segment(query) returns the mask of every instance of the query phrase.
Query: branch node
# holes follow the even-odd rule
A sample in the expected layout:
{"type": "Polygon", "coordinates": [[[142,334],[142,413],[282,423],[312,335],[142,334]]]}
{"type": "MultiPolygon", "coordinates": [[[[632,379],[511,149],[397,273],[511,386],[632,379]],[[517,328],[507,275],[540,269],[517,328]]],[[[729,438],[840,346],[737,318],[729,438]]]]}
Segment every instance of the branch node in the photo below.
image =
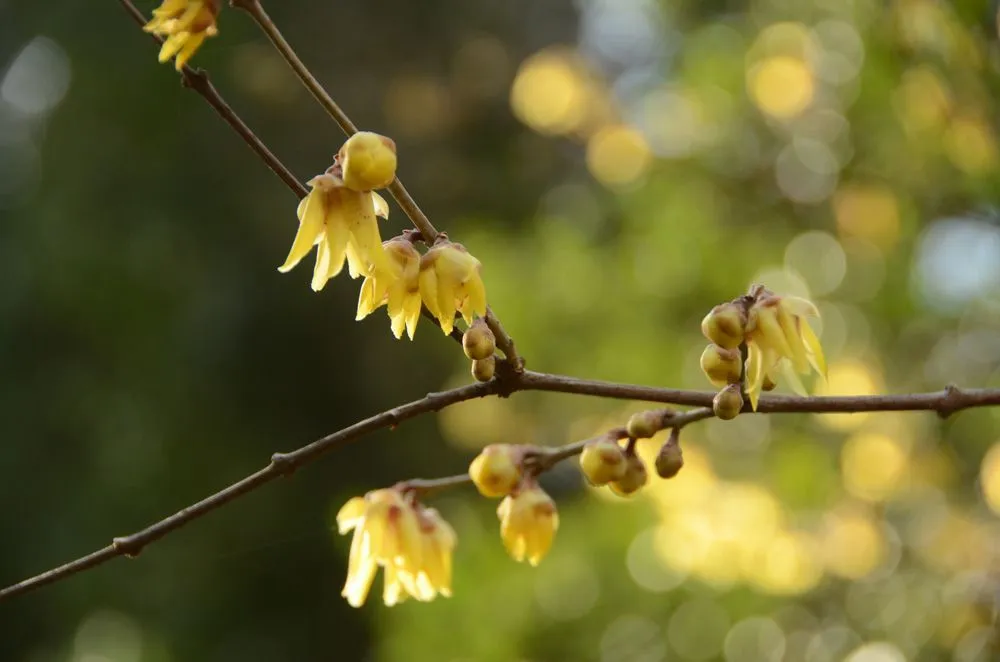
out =
{"type": "Polygon", "coordinates": [[[944,387],[944,394],[939,403],[936,409],[938,416],[942,419],[947,419],[951,414],[965,407],[965,396],[961,389],[954,383],[950,383],[944,387]]]}
{"type": "Polygon", "coordinates": [[[271,457],[270,467],[284,476],[291,475],[297,467],[295,461],[289,454],[283,453],[274,453],[271,457]]]}
{"type": "Polygon", "coordinates": [[[134,558],[138,556],[144,548],[145,544],[133,536],[124,536],[122,537],[115,537],[112,542],[112,546],[115,550],[128,558],[134,558]]]}

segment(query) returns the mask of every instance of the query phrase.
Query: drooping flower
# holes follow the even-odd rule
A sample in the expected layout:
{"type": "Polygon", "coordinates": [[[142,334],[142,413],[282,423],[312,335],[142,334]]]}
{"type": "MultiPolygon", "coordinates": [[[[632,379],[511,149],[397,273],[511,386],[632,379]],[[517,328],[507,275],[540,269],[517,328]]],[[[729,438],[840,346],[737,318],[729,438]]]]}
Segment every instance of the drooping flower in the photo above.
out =
{"type": "Polygon", "coordinates": [[[163,63],[176,56],[175,67],[179,72],[195,53],[207,37],[215,36],[218,32],[216,21],[219,11],[219,0],[164,0],[158,9],[154,9],[152,18],[143,29],[164,39],[159,55],[159,61],[163,63]]]}
{"type": "Polygon", "coordinates": [[[391,324],[392,331],[396,338],[401,338],[404,328],[412,341],[421,313],[421,299],[419,287],[420,254],[409,241],[402,238],[396,238],[382,243],[386,258],[386,269],[377,269],[365,278],[360,292],[356,319],[362,320],[382,305],[386,305],[391,324]]]}
{"type": "Polygon", "coordinates": [[[550,549],[559,525],[559,518],[555,503],[533,480],[525,480],[517,492],[505,497],[498,508],[497,515],[501,522],[501,537],[508,552],[514,560],[520,562],[526,559],[533,566],[537,566],[550,549]]]}
{"type": "Polygon", "coordinates": [[[337,157],[342,170],[344,183],[347,187],[357,191],[369,191],[389,186],[395,177],[397,159],[395,143],[390,138],[371,132],[357,132],[350,137],[341,148],[337,157]]]}
{"type": "Polygon", "coordinates": [[[817,336],[807,321],[807,317],[818,317],[818,312],[814,304],[804,298],[776,295],[765,291],[750,308],[746,328],[746,339],[748,350],[746,365],[747,393],[754,411],[766,381],[777,382],[779,371],[793,389],[801,393],[806,392],[797,374],[808,374],[810,367],[825,378],[826,366],[823,351],[817,336]]]}
{"type": "Polygon", "coordinates": [[[439,594],[447,597],[451,595],[451,555],[456,542],[454,530],[436,511],[413,502],[401,489],[387,488],[371,492],[363,497],[354,497],[341,508],[336,517],[340,534],[354,531],[349,559],[347,578],[342,593],[352,606],[359,607],[365,602],[378,568],[382,566],[384,573],[383,601],[389,607],[411,597],[428,602],[439,594]]]}
{"type": "Polygon", "coordinates": [[[389,205],[375,192],[358,192],[346,187],[336,174],[329,172],[309,180],[312,190],[300,203],[297,210],[300,225],[287,258],[278,271],[284,273],[290,271],[311,251],[314,245],[318,246],[312,285],[314,291],[320,291],[329,279],[339,274],[346,259],[352,279],[377,272],[388,273],[390,268],[383,248],[377,222],[377,216],[387,218],[389,205]]]}
{"type": "Polygon", "coordinates": [[[439,322],[446,336],[452,332],[456,312],[461,314],[467,324],[471,324],[475,315],[486,316],[486,293],[480,273],[482,264],[460,244],[442,240],[434,246],[421,258],[419,282],[423,303],[439,322]]]}
{"type": "Polygon", "coordinates": [[[487,497],[496,498],[507,496],[518,486],[522,478],[522,452],[519,447],[506,444],[491,444],[483,449],[472,462],[469,468],[469,475],[480,494],[487,497]]]}

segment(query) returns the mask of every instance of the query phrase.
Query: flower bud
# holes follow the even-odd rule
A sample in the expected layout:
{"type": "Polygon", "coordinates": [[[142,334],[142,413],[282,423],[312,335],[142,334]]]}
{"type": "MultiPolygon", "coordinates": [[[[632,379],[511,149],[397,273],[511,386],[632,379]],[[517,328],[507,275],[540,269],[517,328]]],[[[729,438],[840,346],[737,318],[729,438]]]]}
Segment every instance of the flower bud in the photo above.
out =
{"type": "Polygon", "coordinates": [[[605,437],[589,442],[585,445],[580,457],[580,463],[581,469],[588,481],[595,486],[603,485],[613,481],[622,479],[625,475],[627,470],[627,459],[624,452],[615,440],[609,437],[605,437]]]}
{"type": "Polygon", "coordinates": [[[744,405],[744,401],[740,391],[740,384],[731,384],[718,392],[713,400],[713,410],[716,416],[723,420],[730,420],[736,417],[741,411],[744,405]]]}
{"type": "Polygon", "coordinates": [[[663,413],[655,410],[649,410],[633,414],[626,425],[626,430],[629,437],[633,439],[649,438],[653,436],[662,429],[663,413]]]}
{"type": "Polygon", "coordinates": [[[772,391],[777,387],[777,383],[775,382],[769,377],[765,375],[762,384],[762,390],[767,392],[772,391]]]}
{"type": "Polygon", "coordinates": [[[492,332],[481,318],[477,318],[463,335],[463,348],[467,357],[473,360],[482,360],[493,356],[495,349],[495,338],[492,332]]]}
{"type": "Polygon", "coordinates": [[[621,479],[609,483],[609,486],[614,493],[624,497],[633,494],[646,484],[648,478],[646,469],[641,459],[633,452],[628,452],[626,455],[627,464],[625,474],[621,479]]]}
{"type": "Polygon", "coordinates": [[[469,475],[478,490],[483,496],[496,498],[505,496],[513,491],[522,478],[521,453],[517,447],[505,444],[495,444],[485,447],[477,457],[471,463],[469,469],[469,475]]]}
{"type": "Polygon", "coordinates": [[[738,383],[740,379],[742,366],[741,354],[738,349],[727,349],[715,344],[709,344],[704,351],[700,360],[701,367],[705,375],[713,385],[721,387],[729,384],[738,383]]]}
{"type": "Polygon", "coordinates": [[[655,467],[658,475],[663,478],[668,479],[674,477],[680,470],[683,466],[683,455],[677,437],[672,434],[670,438],[662,445],[655,459],[655,467]]]}
{"type": "Polygon", "coordinates": [[[338,154],[339,162],[342,169],[344,185],[355,191],[368,191],[386,187],[394,180],[397,163],[395,143],[391,139],[372,132],[359,132],[352,135],[341,148],[338,154]]]}
{"type": "Polygon", "coordinates": [[[483,359],[476,360],[472,361],[471,374],[478,382],[486,382],[491,380],[494,376],[496,363],[495,356],[491,355],[483,359]]]}
{"type": "Polygon", "coordinates": [[[746,325],[746,317],[742,307],[734,303],[730,302],[715,306],[703,320],[701,326],[703,335],[715,344],[727,349],[737,348],[744,340],[746,325]]]}

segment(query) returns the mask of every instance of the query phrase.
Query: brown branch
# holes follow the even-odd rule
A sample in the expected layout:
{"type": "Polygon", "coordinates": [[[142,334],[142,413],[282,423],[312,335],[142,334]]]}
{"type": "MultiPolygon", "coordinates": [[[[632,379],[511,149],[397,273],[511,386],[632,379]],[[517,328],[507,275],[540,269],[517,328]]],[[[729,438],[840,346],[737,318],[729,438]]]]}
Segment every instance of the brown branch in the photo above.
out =
{"type": "MultiPolygon", "coordinates": [[[[114,539],[111,545],[59,567],[0,590],[0,601],[65,578],[120,556],[135,556],[151,542],[282,475],[288,474],[328,451],[376,430],[396,425],[402,421],[464,401],[489,395],[506,395],[518,391],[546,391],[618,399],[700,406],[700,408],[665,418],[664,428],[676,428],[712,416],[711,403],[714,394],[710,392],[648,387],[527,371],[513,374],[505,379],[465,386],[430,395],[371,417],[292,452],[275,454],[267,467],[192,505],[134,534],[114,539]]],[[[899,411],[933,410],[943,417],[966,408],[1000,405],[1000,389],[963,389],[951,386],[938,392],[899,395],[802,397],[765,394],[760,399],[757,414],[793,412],[797,413],[899,411]]],[[[429,490],[465,484],[464,477],[456,476],[443,479],[417,482],[416,488],[429,490]]],[[[562,460],[580,451],[583,441],[574,445],[554,451],[552,456],[562,460]]]]}
{"type": "MultiPolygon", "coordinates": [[[[348,137],[359,130],[346,113],[334,100],[301,59],[266,12],[259,0],[230,0],[231,6],[245,11],[250,15],[306,88],[348,137]]],[[[433,244],[439,233],[397,176],[387,189],[420,233],[422,239],[428,246],[433,244]]],[[[514,342],[491,309],[487,309],[486,322],[495,336],[497,345],[517,373],[523,370],[524,360],[517,353],[514,342]]]]}
{"type": "MultiPolygon", "coordinates": [[[[304,197],[309,191],[266,146],[232,109],[217,91],[204,70],[184,66],[181,73],[183,86],[196,90],[236,132],[269,168],[300,198],[304,197]]],[[[118,0],[139,26],[144,26],[148,20],[134,5],[130,0],[118,0]]],[[[158,43],[162,44],[163,40],[155,35],[149,35],[158,43]]]]}
{"type": "Polygon", "coordinates": [[[111,544],[88,555],[0,590],[0,600],[7,599],[68,577],[121,556],[135,557],[149,544],[190,522],[281,476],[291,474],[299,467],[314,460],[324,453],[342,446],[379,429],[394,427],[404,421],[457,403],[490,395],[496,391],[496,383],[479,383],[432,394],[370,417],[289,453],[275,453],[267,466],[218,492],[133,534],[114,538],[111,544]]]}

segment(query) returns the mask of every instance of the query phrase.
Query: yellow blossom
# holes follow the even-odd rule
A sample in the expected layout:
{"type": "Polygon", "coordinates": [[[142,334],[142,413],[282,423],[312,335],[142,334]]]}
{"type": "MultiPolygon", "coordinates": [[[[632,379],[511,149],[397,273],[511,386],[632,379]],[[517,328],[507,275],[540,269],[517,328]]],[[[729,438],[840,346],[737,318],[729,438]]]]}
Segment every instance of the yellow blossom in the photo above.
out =
{"type": "Polygon", "coordinates": [[[811,368],[821,375],[826,376],[825,358],[818,338],[805,318],[819,316],[815,305],[802,298],[765,293],[750,308],[746,327],[748,351],[746,366],[747,390],[754,411],[766,380],[776,382],[779,369],[795,391],[805,392],[796,373],[807,374],[811,368]]]}
{"type": "Polygon", "coordinates": [[[517,487],[522,477],[522,452],[518,447],[506,444],[492,444],[485,447],[477,457],[471,463],[469,469],[469,475],[478,490],[483,496],[496,498],[508,495],[517,487]]]}
{"type": "Polygon", "coordinates": [[[297,211],[300,225],[287,258],[278,271],[285,273],[293,268],[317,245],[317,258],[312,281],[312,290],[320,291],[329,279],[340,273],[346,259],[352,279],[362,275],[368,276],[378,271],[388,273],[390,268],[383,250],[376,216],[387,217],[388,207],[384,199],[375,192],[358,192],[345,187],[341,179],[329,172],[309,180],[312,190],[300,203],[297,211]]]}
{"type": "Polygon", "coordinates": [[[216,21],[219,11],[219,0],[164,0],[160,7],[154,10],[152,19],[144,26],[144,30],[164,39],[159,55],[159,60],[162,64],[176,55],[175,66],[179,72],[195,53],[207,37],[214,36],[218,33],[216,21]]]}
{"type": "Polygon", "coordinates": [[[419,287],[420,255],[411,242],[401,238],[396,238],[383,243],[384,252],[387,258],[385,264],[386,268],[373,270],[364,280],[360,293],[356,318],[361,321],[380,306],[386,305],[393,333],[397,339],[401,337],[404,329],[412,341],[421,312],[421,299],[419,287]]]}
{"type": "Polygon", "coordinates": [[[357,191],[368,191],[389,186],[395,177],[397,162],[395,143],[389,138],[372,132],[356,132],[345,142],[338,154],[338,162],[342,169],[344,183],[347,187],[357,191]]]}
{"type": "Polygon", "coordinates": [[[522,484],[521,491],[504,498],[499,507],[497,513],[501,523],[501,537],[508,552],[517,562],[527,559],[532,566],[537,566],[550,549],[559,524],[559,518],[555,503],[536,483],[522,484]]]}
{"type": "Polygon", "coordinates": [[[341,534],[354,531],[349,559],[348,572],[342,594],[352,606],[359,607],[365,602],[379,566],[384,570],[383,602],[389,607],[411,597],[428,602],[439,594],[447,597],[451,595],[452,553],[456,540],[455,532],[436,511],[413,503],[400,489],[388,488],[370,492],[364,497],[354,497],[341,508],[337,516],[338,527],[341,534]]]}
{"type": "Polygon", "coordinates": [[[449,335],[453,329],[455,313],[459,312],[467,323],[471,324],[475,315],[484,316],[486,312],[486,297],[484,285],[480,273],[482,264],[460,244],[444,241],[431,248],[421,259],[419,281],[421,297],[428,309],[438,320],[444,333],[449,335]]]}

